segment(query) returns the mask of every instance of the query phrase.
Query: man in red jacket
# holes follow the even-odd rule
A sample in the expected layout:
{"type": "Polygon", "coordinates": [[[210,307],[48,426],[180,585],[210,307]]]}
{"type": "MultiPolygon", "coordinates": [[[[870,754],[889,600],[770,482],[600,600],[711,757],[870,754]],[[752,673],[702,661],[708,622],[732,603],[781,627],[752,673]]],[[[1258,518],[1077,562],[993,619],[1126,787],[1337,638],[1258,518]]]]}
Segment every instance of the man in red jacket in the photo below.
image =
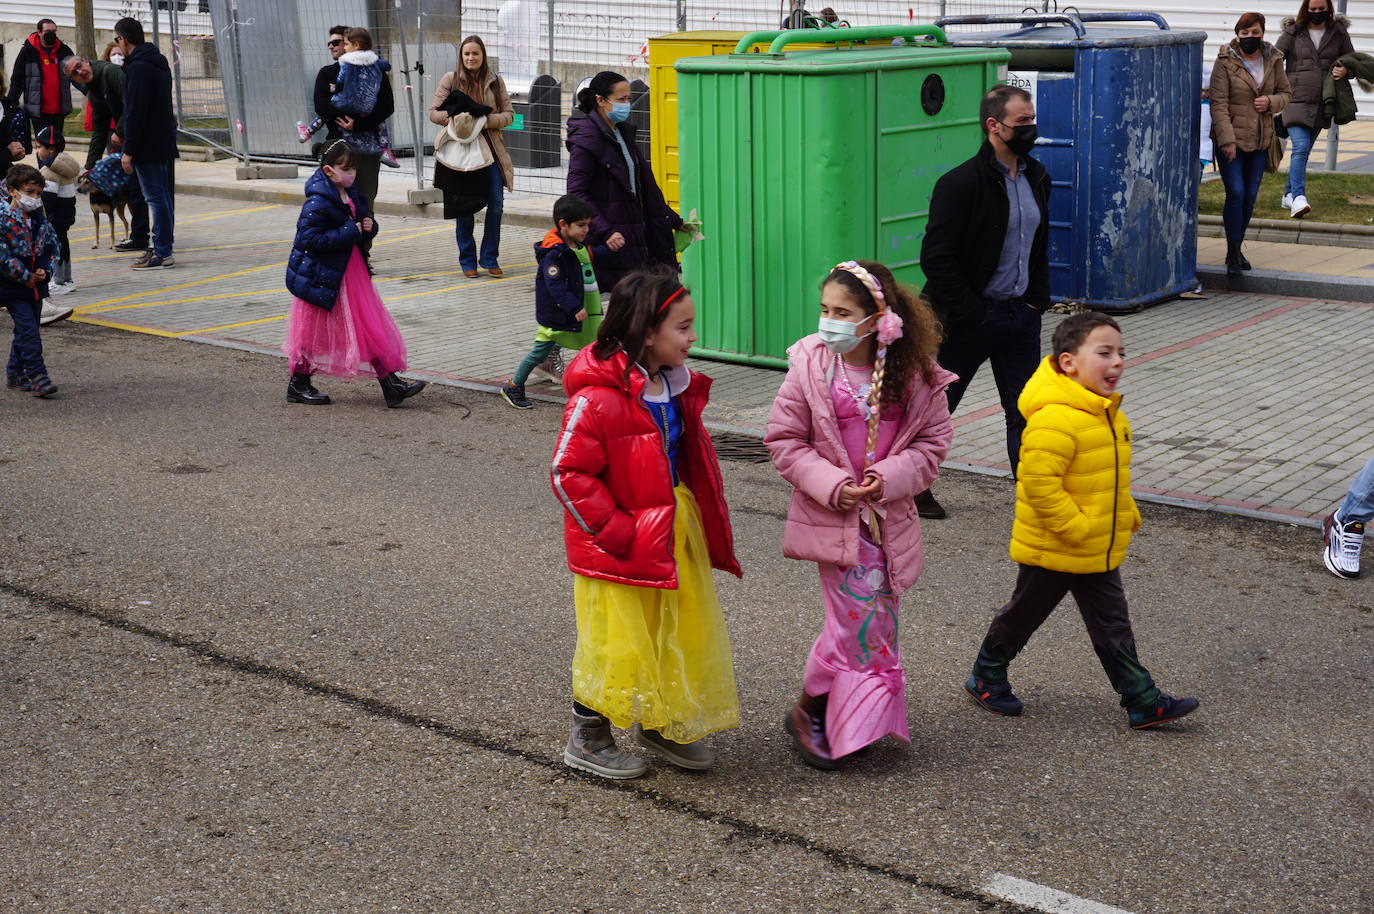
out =
{"type": "Polygon", "coordinates": [[[35,133],[46,126],[51,126],[60,134],[63,121],[72,110],[70,81],[60,66],[60,61],[73,54],[72,49],[60,41],[55,21],[44,18],[37,23],[35,32],[30,35],[17,54],[10,82],[10,89],[6,100],[8,108],[13,108],[23,96],[25,111],[33,123],[35,133]]]}

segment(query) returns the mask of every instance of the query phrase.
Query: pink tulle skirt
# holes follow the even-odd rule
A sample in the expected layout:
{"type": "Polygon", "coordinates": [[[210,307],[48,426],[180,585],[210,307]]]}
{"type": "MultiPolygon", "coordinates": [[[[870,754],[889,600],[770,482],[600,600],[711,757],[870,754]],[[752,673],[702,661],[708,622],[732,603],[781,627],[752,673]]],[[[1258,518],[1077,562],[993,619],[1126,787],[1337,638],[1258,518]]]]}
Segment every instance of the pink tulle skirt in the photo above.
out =
{"type": "Polygon", "coordinates": [[[904,674],[900,661],[898,616],[899,600],[890,588],[884,551],[870,540],[864,531],[860,536],[858,565],[848,568],[822,563],[818,564],[827,618],[806,665],[804,688],[808,695],[827,695],[825,732],[833,757],[844,757],[888,735],[910,743],[906,712],[904,674]]]}
{"type": "Polygon", "coordinates": [[[404,340],[375,289],[359,250],[355,247],[352,251],[334,308],[326,310],[297,298],[293,300],[286,340],[281,348],[289,359],[291,372],[321,373],[345,379],[378,378],[406,368],[406,353],[404,340]]]}

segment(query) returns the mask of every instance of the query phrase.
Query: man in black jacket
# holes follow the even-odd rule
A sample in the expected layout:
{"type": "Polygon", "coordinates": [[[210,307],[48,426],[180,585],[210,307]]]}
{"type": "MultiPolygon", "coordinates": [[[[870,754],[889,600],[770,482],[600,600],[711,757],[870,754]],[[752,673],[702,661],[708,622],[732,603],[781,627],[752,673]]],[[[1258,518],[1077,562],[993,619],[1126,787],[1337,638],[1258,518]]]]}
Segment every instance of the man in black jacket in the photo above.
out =
{"type": "Polygon", "coordinates": [[[7,98],[8,106],[16,107],[22,95],[24,109],[33,124],[34,133],[46,126],[52,126],[60,133],[65,116],[71,112],[70,83],[59,65],[63,59],[73,54],[73,50],[59,39],[55,21],[45,18],[38,21],[35,32],[28,37],[16,55],[7,98]]]}
{"type": "Polygon", "coordinates": [[[118,126],[118,133],[122,141],[122,165],[125,172],[135,175],[152,217],[152,250],[144,253],[133,265],[134,269],[165,269],[174,266],[172,254],[174,235],[174,162],[178,155],[176,140],[177,126],[172,104],[172,78],[169,63],[157,47],[147,41],[141,23],[127,16],[115,23],[115,40],[125,58],[124,115],[118,126]]]}
{"type": "MultiPolygon", "coordinates": [[[[990,360],[1006,420],[1008,456],[1015,473],[1025,421],[1017,407],[1018,397],[1039,363],[1041,314],[1050,305],[1047,249],[1049,176],[1042,165],[1028,155],[1036,139],[1035,109],[1028,91],[1000,84],[987,92],[980,106],[980,119],[987,137],[975,156],[942,176],[934,188],[920,262],[927,281],[923,292],[941,320],[945,336],[937,361],[960,377],[948,390],[949,408],[953,413],[979,366],[990,360]]],[[[928,490],[915,497],[921,517],[943,517],[946,513],[928,490]]]]}
{"type": "MultiPolygon", "coordinates": [[[[313,105],[318,116],[324,119],[327,131],[326,143],[342,136],[340,128],[357,132],[378,130],[394,112],[394,97],[389,79],[382,80],[376,104],[371,114],[366,116],[350,116],[332,106],[331,101],[332,92],[330,86],[338,81],[339,67],[337,60],[344,52],[343,42],[348,26],[336,25],[331,28],[328,41],[328,51],[335,62],[318,70],[313,93],[313,105]]],[[[357,154],[355,186],[372,211],[378,189],[378,176],[381,163],[381,156],[357,154]]]]}

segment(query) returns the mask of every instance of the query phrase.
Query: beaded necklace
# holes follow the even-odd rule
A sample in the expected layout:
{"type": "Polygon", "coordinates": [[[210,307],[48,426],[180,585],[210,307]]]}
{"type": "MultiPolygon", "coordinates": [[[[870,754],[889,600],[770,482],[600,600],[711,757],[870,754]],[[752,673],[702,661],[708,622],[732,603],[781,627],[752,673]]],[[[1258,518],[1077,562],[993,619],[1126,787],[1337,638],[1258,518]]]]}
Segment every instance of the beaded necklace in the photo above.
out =
{"type": "Polygon", "coordinates": [[[854,401],[856,408],[863,420],[867,422],[872,413],[872,405],[870,401],[872,390],[872,383],[861,384],[856,392],[850,381],[847,368],[840,355],[834,355],[836,370],[846,394],[854,401]]]}

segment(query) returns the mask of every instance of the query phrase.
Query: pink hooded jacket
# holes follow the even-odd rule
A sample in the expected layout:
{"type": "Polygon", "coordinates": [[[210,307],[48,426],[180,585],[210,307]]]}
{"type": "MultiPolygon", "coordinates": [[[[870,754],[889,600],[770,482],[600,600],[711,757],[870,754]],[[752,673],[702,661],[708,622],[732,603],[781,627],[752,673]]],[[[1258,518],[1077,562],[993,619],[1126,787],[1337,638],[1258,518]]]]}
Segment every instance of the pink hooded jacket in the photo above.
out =
{"type": "MultiPolygon", "coordinates": [[[[848,567],[858,563],[860,506],[842,512],[836,505],[841,486],[856,481],[842,440],[830,393],[835,358],[815,334],[798,341],[789,350],[789,370],[774,403],[765,438],[775,468],[794,487],[783,543],[784,556],[848,567]]],[[[935,385],[927,385],[918,372],[914,378],[911,395],[888,456],[876,462],[868,471],[883,480],[881,532],[894,594],[903,592],[918,580],[924,561],[919,522],[912,496],[930,487],[951,444],[952,429],[945,389],[957,376],[937,367],[935,385]]]]}

